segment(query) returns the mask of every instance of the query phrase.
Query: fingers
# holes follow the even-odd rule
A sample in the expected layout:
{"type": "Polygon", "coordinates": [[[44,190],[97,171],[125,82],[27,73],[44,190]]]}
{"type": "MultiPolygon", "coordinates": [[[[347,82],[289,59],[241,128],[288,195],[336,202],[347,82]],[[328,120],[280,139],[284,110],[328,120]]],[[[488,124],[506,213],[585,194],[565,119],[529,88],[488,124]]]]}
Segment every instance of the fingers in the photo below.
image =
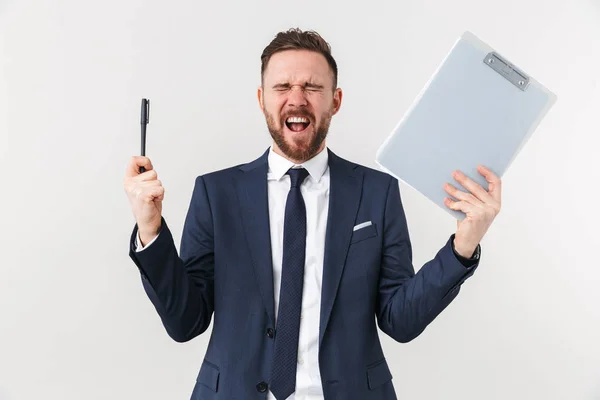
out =
{"type": "Polygon", "coordinates": [[[139,187],[145,188],[158,186],[162,186],[162,182],[160,180],[154,179],[156,180],[150,180],[138,182],[137,185],[139,187]]]}
{"type": "Polygon", "coordinates": [[[491,195],[483,188],[477,183],[468,177],[460,171],[454,171],[453,176],[458,183],[459,183],[476,197],[483,202],[490,202],[492,199],[491,195]]]}
{"type": "Polygon", "coordinates": [[[144,156],[133,156],[130,160],[127,167],[126,172],[126,177],[132,177],[136,176],[140,174],[140,167],[144,167],[147,173],[148,172],[153,169],[152,163],[151,163],[150,159],[144,156]]]}
{"type": "Polygon", "coordinates": [[[478,168],[478,172],[485,178],[489,185],[489,189],[488,189],[490,196],[499,203],[501,202],[501,188],[502,184],[501,182],[501,178],[499,177],[488,168],[480,165],[478,168]]]}
{"type": "Polygon", "coordinates": [[[478,168],[479,173],[484,176],[489,183],[496,182],[500,182],[501,179],[494,173],[488,168],[482,165],[479,165],[478,168]]]}
{"type": "Polygon", "coordinates": [[[138,173],[137,175],[132,177],[131,179],[136,182],[153,181],[157,180],[157,174],[156,170],[152,169],[153,170],[149,170],[142,173],[138,173]]]}
{"type": "Polygon", "coordinates": [[[490,170],[482,166],[478,166],[478,170],[485,178],[489,185],[489,190],[487,191],[477,183],[459,171],[455,171],[453,175],[458,182],[467,189],[484,204],[488,205],[498,213],[500,212],[501,204],[501,179],[490,170]]]}
{"type": "Polygon", "coordinates": [[[466,214],[470,214],[474,211],[475,205],[466,201],[456,201],[452,200],[449,198],[445,198],[444,200],[444,204],[451,209],[457,211],[461,211],[466,214]]]}
{"type": "Polygon", "coordinates": [[[150,188],[146,191],[147,195],[148,196],[144,199],[149,202],[151,201],[158,200],[162,201],[164,198],[164,194],[165,192],[164,187],[160,186],[155,186],[150,188]]]}
{"type": "Polygon", "coordinates": [[[468,202],[472,204],[479,202],[479,200],[475,198],[472,194],[468,193],[465,192],[458,189],[454,186],[448,183],[447,182],[444,186],[444,190],[450,195],[456,199],[468,202]]]}
{"type": "Polygon", "coordinates": [[[156,200],[162,201],[164,198],[165,191],[163,186],[148,186],[146,187],[138,186],[133,191],[136,197],[140,200],[146,203],[150,203],[156,200]]]}
{"type": "Polygon", "coordinates": [[[124,184],[125,190],[136,198],[141,199],[148,202],[153,200],[155,197],[161,200],[164,196],[164,189],[161,181],[157,179],[157,174],[156,170],[152,169],[143,173],[139,173],[135,176],[125,177],[124,184]]]}
{"type": "Polygon", "coordinates": [[[164,200],[165,192],[164,187],[160,186],[154,194],[155,195],[154,199],[162,202],[164,200]],[[158,190],[159,189],[161,190],[158,190]]]}
{"type": "Polygon", "coordinates": [[[138,194],[146,189],[151,188],[158,187],[162,187],[162,183],[159,179],[149,180],[142,180],[144,181],[139,180],[140,177],[131,178],[125,185],[126,190],[130,192],[134,192],[138,194]]]}

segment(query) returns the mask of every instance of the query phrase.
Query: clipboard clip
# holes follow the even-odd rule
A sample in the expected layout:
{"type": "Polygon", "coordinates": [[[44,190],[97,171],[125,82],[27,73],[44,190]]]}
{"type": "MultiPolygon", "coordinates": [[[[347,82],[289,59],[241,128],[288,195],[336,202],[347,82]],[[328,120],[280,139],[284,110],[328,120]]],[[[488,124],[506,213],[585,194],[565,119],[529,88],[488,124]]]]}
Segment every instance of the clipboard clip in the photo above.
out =
{"type": "Polygon", "coordinates": [[[527,75],[494,51],[487,54],[483,61],[487,65],[489,66],[522,91],[525,91],[529,85],[530,79],[527,75]]]}

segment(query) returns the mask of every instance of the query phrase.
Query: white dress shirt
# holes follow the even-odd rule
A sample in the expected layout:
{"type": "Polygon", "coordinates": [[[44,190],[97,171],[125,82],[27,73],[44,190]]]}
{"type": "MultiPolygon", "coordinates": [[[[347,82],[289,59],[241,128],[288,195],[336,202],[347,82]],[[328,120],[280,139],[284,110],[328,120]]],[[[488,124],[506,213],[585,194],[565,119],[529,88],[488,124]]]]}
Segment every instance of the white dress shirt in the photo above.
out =
{"type": "MultiPolygon", "coordinates": [[[[325,237],[328,213],[330,180],[327,148],[311,159],[298,166],[276,153],[271,146],[268,156],[268,191],[270,230],[272,250],[275,316],[278,312],[282,268],[284,221],[286,200],[290,187],[290,177],[286,173],[291,167],[303,167],[310,173],[300,187],[305,204],[307,221],[306,253],[302,305],[299,338],[296,390],[287,400],[323,400],[323,393],[318,358],[319,336],[319,328],[325,237]]],[[[137,251],[141,251],[151,245],[154,239],[144,247],[140,246],[139,235],[137,251]]],[[[276,400],[269,391],[268,400],[276,400]]]]}

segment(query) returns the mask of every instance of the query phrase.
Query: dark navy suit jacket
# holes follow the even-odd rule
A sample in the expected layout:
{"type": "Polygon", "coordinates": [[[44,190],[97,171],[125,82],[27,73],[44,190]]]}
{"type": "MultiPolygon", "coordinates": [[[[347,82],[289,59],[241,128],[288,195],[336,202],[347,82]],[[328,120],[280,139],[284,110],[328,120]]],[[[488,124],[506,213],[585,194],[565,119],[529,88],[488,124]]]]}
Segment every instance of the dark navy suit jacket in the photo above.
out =
{"type": "MultiPolygon", "coordinates": [[[[156,242],[141,252],[135,253],[136,226],[131,236],[130,255],[140,270],[143,286],[170,337],[179,342],[188,341],[206,331],[213,316],[213,329],[191,398],[195,400],[266,399],[274,345],[275,325],[267,183],[268,151],[255,161],[197,177],[184,227],[179,255],[165,219],[156,242]]],[[[387,174],[346,161],[327,149],[329,153],[330,181],[330,200],[326,236],[320,318],[319,361],[325,400],[396,400],[391,374],[380,343],[377,327],[398,342],[407,342],[417,337],[458,294],[461,284],[477,269],[478,261],[467,267],[458,258],[452,247],[452,236],[432,259],[415,274],[412,262],[412,249],[397,180],[387,174]],[[353,232],[353,226],[371,220],[372,225],[353,232]]]]}

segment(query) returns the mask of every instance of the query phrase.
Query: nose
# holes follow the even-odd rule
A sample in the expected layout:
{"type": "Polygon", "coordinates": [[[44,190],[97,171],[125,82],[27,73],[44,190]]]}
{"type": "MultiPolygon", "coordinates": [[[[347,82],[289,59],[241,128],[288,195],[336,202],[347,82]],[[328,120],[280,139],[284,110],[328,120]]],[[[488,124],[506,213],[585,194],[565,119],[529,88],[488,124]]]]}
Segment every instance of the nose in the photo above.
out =
{"type": "Polygon", "coordinates": [[[296,107],[305,106],[308,104],[305,91],[303,87],[298,85],[293,85],[290,90],[287,102],[288,106],[296,107]]]}

